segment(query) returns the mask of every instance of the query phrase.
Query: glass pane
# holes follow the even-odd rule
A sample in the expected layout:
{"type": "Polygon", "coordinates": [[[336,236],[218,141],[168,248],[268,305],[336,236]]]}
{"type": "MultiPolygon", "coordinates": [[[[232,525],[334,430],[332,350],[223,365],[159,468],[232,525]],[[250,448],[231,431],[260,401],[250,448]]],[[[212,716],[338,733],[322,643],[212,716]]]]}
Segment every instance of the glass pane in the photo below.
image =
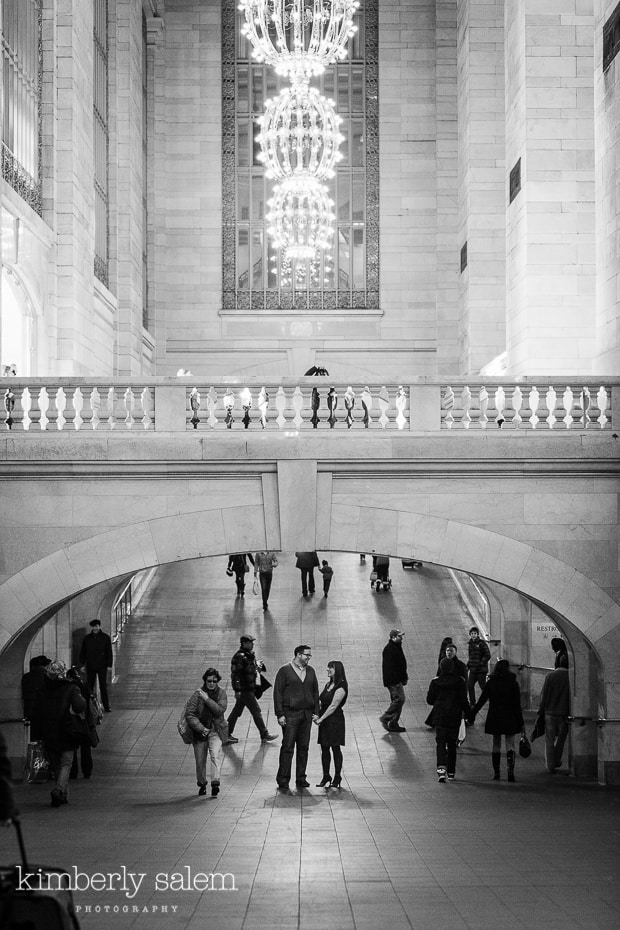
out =
{"type": "Polygon", "coordinates": [[[238,176],[237,189],[237,202],[238,206],[237,219],[243,221],[249,221],[250,217],[250,191],[249,176],[244,174],[238,176]]]}
{"type": "Polygon", "coordinates": [[[249,230],[244,227],[238,227],[238,234],[237,261],[238,288],[245,290],[249,289],[249,230]]]}
{"type": "Polygon", "coordinates": [[[264,179],[262,175],[253,175],[251,183],[252,191],[251,218],[253,222],[263,220],[265,211],[265,195],[264,193],[265,183],[264,179]]]}
{"type": "Polygon", "coordinates": [[[353,289],[362,290],[365,288],[365,260],[364,237],[364,230],[356,227],[353,231],[353,289]]]}
{"type": "Polygon", "coordinates": [[[357,173],[352,180],[352,223],[363,224],[365,219],[365,183],[364,176],[357,173]]]}
{"type": "Polygon", "coordinates": [[[350,223],[350,179],[348,173],[338,171],[337,179],[337,219],[339,223],[350,223]]]}
{"type": "Polygon", "coordinates": [[[362,167],[364,164],[364,126],[362,120],[354,120],[351,124],[351,167],[362,167]]]}
{"type": "Polygon", "coordinates": [[[253,141],[252,146],[252,165],[255,167],[262,167],[263,163],[259,156],[262,152],[261,145],[256,139],[260,132],[260,127],[255,118],[252,122],[253,141]]]}
{"type": "Polygon", "coordinates": [[[350,230],[342,226],[338,231],[338,289],[350,290],[351,283],[350,280],[350,242],[349,244],[350,230]]]}
{"type": "Polygon", "coordinates": [[[271,238],[267,235],[267,252],[268,268],[267,289],[272,290],[277,289],[279,276],[278,271],[278,265],[279,253],[273,246],[271,238]]]}
{"type": "Polygon", "coordinates": [[[333,69],[329,69],[321,76],[321,91],[323,95],[330,99],[334,99],[335,91],[335,74],[333,69]]]}
{"type": "Polygon", "coordinates": [[[340,131],[343,137],[343,140],[339,149],[343,157],[339,164],[342,167],[349,167],[351,163],[349,151],[350,125],[349,120],[345,118],[340,126],[340,131]]]}
{"type": "Polygon", "coordinates": [[[237,112],[245,114],[249,112],[249,73],[248,66],[240,65],[237,72],[237,89],[236,100],[237,112]]]}
{"type": "Polygon", "coordinates": [[[251,69],[251,110],[253,114],[262,114],[264,107],[264,93],[263,86],[264,70],[262,65],[253,65],[251,69]]]}
{"type": "Polygon", "coordinates": [[[252,288],[263,290],[263,230],[253,230],[252,237],[252,288]]]}
{"type": "Polygon", "coordinates": [[[337,78],[337,111],[341,116],[349,112],[349,86],[350,76],[348,66],[339,66],[337,78]]]}
{"type": "Polygon", "coordinates": [[[243,121],[238,123],[237,138],[237,164],[241,167],[249,167],[249,142],[248,138],[249,126],[247,122],[243,121]]]}
{"type": "Polygon", "coordinates": [[[351,112],[355,114],[363,113],[364,104],[364,91],[363,68],[361,65],[352,65],[351,74],[351,112]]]}

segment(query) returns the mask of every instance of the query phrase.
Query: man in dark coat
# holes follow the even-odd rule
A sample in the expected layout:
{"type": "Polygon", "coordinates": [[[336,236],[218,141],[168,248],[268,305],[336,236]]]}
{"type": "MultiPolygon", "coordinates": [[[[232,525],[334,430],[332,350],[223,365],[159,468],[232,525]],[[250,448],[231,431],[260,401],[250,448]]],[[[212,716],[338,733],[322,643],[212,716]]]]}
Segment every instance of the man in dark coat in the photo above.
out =
{"type": "Polygon", "coordinates": [[[455,776],[458,733],[462,717],[469,714],[470,708],[467,698],[465,679],[455,671],[453,660],[447,657],[441,660],[438,676],[431,681],[426,699],[433,707],[430,717],[431,725],[435,728],[437,749],[437,773],[439,782],[445,782],[446,777],[451,781],[455,776]]]}
{"type": "Polygon", "coordinates": [[[467,668],[468,670],[468,697],[471,705],[475,704],[476,700],[475,689],[477,683],[482,690],[487,680],[490,657],[490,652],[488,644],[480,636],[480,630],[476,627],[472,627],[469,631],[468,656],[467,668]]]}
{"type": "Polygon", "coordinates": [[[86,670],[88,688],[93,692],[98,679],[101,701],[106,712],[111,712],[107,687],[107,670],[113,666],[113,656],[111,640],[109,636],[101,630],[101,625],[99,619],[94,619],[90,622],[91,632],[84,637],[79,655],[79,662],[86,670]]]}
{"type": "Polygon", "coordinates": [[[382,668],[383,684],[389,691],[391,702],[389,706],[379,719],[386,730],[390,732],[405,732],[406,728],[400,726],[399,721],[405,701],[404,686],[408,683],[407,663],[402,646],[404,632],[397,629],[392,629],[389,634],[390,638],[383,650],[382,657],[382,668]]]}
{"type": "Polygon", "coordinates": [[[568,718],[570,711],[570,690],[567,652],[562,652],[559,657],[559,666],[545,677],[540,699],[538,714],[544,716],[545,726],[545,757],[547,773],[552,774],[561,766],[563,749],[568,732],[568,718]]]}
{"type": "Polygon", "coordinates": [[[269,733],[265,723],[255,693],[258,673],[265,670],[264,662],[257,662],[254,650],[255,637],[245,634],[240,637],[240,648],[233,656],[231,660],[231,682],[236,698],[235,704],[228,718],[228,738],[223,740],[225,744],[238,742],[237,738],[232,735],[237,721],[247,706],[251,714],[264,744],[270,742],[278,737],[269,733]]]}
{"type": "Polygon", "coordinates": [[[293,660],[278,670],[274,684],[274,709],[276,717],[283,730],[283,736],[276,779],[278,787],[281,791],[287,791],[291,776],[293,755],[296,751],[296,786],[302,788],[309,787],[306,775],[306,769],[310,737],[313,720],[318,720],[319,712],[319,690],[316,674],[309,664],[312,654],[309,646],[302,644],[295,648],[293,660]]]}
{"type": "Polygon", "coordinates": [[[29,671],[22,676],[21,685],[24,713],[24,717],[28,720],[32,720],[37,694],[41,687],[46,676],[45,672],[45,668],[51,660],[46,655],[39,655],[31,658],[29,664],[29,671]]]}
{"type": "Polygon", "coordinates": [[[314,568],[319,566],[320,562],[316,551],[295,552],[296,560],[296,567],[300,570],[301,574],[302,596],[308,596],[308,593],[315,594],[315,587],[314,568]]]}
{"type": "MultiPolygon", "coordinates": [[[[458,659],[457,654],[457,645],[450,643],[446,647],[445,657],[452,660],[454,668],[454,672],[465,681],[467,680],[467,669],[465,663],[458,659]]],[[[439,675],[439,668],[438,673],[439,675]]]]}

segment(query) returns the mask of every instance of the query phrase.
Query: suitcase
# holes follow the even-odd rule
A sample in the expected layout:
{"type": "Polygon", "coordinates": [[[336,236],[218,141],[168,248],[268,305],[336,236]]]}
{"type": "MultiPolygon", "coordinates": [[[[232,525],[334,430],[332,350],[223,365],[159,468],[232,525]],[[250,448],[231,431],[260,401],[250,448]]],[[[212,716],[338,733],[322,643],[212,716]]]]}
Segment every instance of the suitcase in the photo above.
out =
{"type": "Polygon", "coordinates": [[[34,865],[28,865],[19,818],[12,820],[16,830],[21,856],[21,866],[16,865],[0,868],[0,927],[4,930],[80,930],[75,911],[69,876],[62,868],[34,865]]]}

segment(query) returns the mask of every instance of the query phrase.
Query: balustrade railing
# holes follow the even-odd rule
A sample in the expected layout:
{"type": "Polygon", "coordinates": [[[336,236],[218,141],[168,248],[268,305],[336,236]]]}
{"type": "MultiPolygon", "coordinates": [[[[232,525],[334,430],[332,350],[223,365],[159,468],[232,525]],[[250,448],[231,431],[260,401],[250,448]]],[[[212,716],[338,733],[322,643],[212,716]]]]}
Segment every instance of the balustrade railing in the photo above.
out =
{"type": "Polygon", "coordinates": [[[233,384],[216,378],[211,383],[163,378],[132,379],[131,383],[118,379],[20,379],[0,378],[0,392],[3,397],[5,430],[51,434],[60,431],[137,432],[198,430],[207,433],[230,430],[314,431],[383,431],[496,430],[563,431],[608,430],[613,427],[612,397],[620,401],[620,380],[597,381],[550,379],[541,380],[468,382],[464,379],[448,383],[421,381],[410,384],[347,384],[309,377],[293,381],[233,384]]]}

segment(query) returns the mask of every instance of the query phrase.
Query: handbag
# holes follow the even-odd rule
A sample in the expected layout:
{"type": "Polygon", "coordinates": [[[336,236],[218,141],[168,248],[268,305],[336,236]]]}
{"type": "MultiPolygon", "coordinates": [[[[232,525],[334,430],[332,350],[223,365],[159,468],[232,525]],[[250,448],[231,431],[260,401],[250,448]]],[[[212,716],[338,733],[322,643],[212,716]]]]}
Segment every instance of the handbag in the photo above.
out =
{"type": "Polygon", "coordinates": [[[69,707],[68,711],[62,719],[60,728],[62,737],[71,746],[76,748],[83,744],[87,744],[92,745],[89,725],[83,713],[76,713],[69,707]]]}
{"type": "Polygon", "coordinates": [[[263,693],[272,687],[271,683],[268,680],[261,672],[257,676],[257,682],[255,688],[255,696],[258,700],[263,694],[263,693]]]}
{"type": "Polygon", "coordinates": [[[457,740],[457,746],[460,746],[464,741],[466,737],[467,731],[465,721],[464,719],[461,719],[457,740]]]}
{"type": "Polygon", "coordinates": [[[226,574],[228,577],[232,577],[233,575],[233,571],[231,568],[227,568],[226,570],[226,574]]]}
{"type": "Polygon", "coordinates": [[[257,578],[255,578],[253,584],[253,589],[252,587],[253,593],[254,595],[258,595],[260,591],[260,586],[259,582],[257,578]]]}
{"type": "Polygon", "coordinates": [[[539,714],[536,719],[533,730],[531,736],[531,740],[533,741],[541,736],[543,736],[545,732],[545,726],[544,715],[539,714]]]}
{"type": "Polygon", "coordinates": [[[28,783],[42,783],[48,780],[50,773],[50,764],[42,741],[37,741],[28,743],[26,761],[24,767],[24,781],[28,783]]]}
{"type": "Polygon", "coordinates": [[[519,743],[519,755],[523,758],[528,758],[532,752],[531,745],[526,735],[522,733],[519,743]]]}

